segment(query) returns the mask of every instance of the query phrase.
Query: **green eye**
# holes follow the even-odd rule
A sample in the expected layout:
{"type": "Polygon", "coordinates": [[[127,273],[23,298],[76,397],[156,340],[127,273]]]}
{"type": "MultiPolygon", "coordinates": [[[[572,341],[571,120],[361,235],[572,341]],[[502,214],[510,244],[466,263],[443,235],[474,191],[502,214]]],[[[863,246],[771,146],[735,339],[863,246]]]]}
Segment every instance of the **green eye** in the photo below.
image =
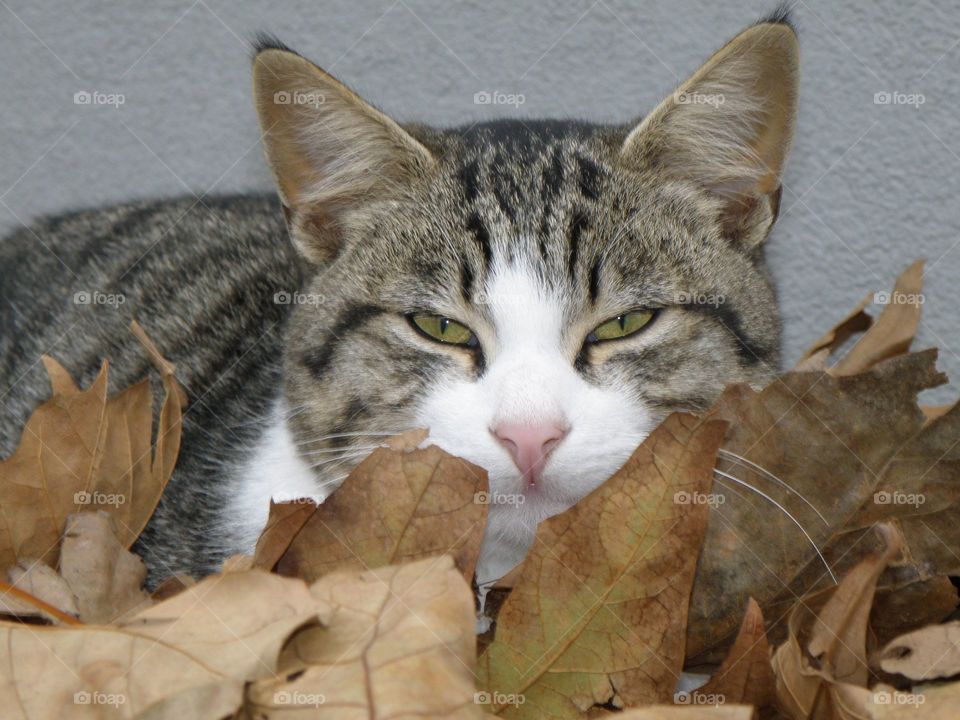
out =
{"type": "Polygon", "coordinates": [[[418,330],[432,339],[445,343],[474,347],[477,343],[477,339],[471,330],[459,322],[443,316],[419,314],[410,316],[411,322],[418,330]]]}
{"type": "Polygon", "coordinates": [[[594,342],[619,339],[627,337],[636,333],[645,327],[654,318],[654,311],[637,311],[624,314],[611,319],[601,324],[590,333],[586,339],[590,342],[594,342]]]}

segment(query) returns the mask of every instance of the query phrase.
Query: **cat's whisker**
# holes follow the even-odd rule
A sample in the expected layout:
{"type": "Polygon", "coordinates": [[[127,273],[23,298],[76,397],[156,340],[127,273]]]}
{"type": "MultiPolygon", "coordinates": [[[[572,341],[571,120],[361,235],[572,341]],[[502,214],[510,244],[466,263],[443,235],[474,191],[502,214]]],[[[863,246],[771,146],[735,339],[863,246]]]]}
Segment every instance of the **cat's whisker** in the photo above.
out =
{"type": "Polygon", "coordinates": [[[369,453],[363,452],[357,452],[359,453],[347,454],[331,458],[326,458],[313,463],[308,466],[311,469],[315,469],[323,466],[364,457],[369,453]]]}
{"type": "Polygon", "coordinates": [[[363,437],[376,438],[387,438],[397,436],[404,431],[391,432],[381,431],[357,431],[355,432],[349,432],[327,435],[296,442],[295,445],[299,446],[314,445],[318,443],[345,438],[363,437]]]}
{"type": "Polygon", "coordinates": [[[351,446],[340,448],[327,448],[300,453],[304,456],[327,455],[342,453],[353,453],[361,451],[371,451],[385,446],[382,445],[364,445],[360,446],[351,446]]]}
{"type": "Polygon", "coordinates": [[[812,509],[827,527],[829,523],[816,507],[804,496],[787,483],[761,466],[733,452],[720,448],[718,452],[736,463],[754,470],[768,479],[775,482],[787,490],[793,493],[812,509]]]}
{"type": "Polygon", "coordinates": [[[724,478],[734,482],[746,488],[759,495],[775,506],[782,512],[799,528],[815,551],[834,583],[839,584],[837,579],[822,553],[812,538],[803,526],[784,506],[768,495],[757,488],[742,480],[722,471],[714,469],[714,472],[724,478]]]}

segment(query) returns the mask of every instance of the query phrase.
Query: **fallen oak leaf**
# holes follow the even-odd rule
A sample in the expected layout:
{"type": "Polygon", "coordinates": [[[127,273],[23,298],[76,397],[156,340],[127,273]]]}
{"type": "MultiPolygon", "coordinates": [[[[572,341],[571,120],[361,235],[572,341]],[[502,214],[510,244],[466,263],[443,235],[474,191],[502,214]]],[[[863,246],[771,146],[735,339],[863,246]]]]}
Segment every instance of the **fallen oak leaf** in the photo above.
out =
{"type": "Polygon", "coordinates": [[[253,559],[253,566],[268,571],[273,569],[287,550],[294,539],[313,515],[317,505],[311,501],[303,499],[277,503],[271,500],[267,523],[256,544],[253,559]]]}
{"type": "Polygon", "coordinates": [[[718,698],[721,703],[738,703],[760,707],[771,705],[775,699],[775,680],[769,658],[769,645],[765,634],[763,614],[756,600],[750,598],[740,629],[726,657],[707,683],[689,695],[718,698]]]}
{"type": "Polygon", "coordinates": [[[290,638],[282,651],[276,676],[253,683],[247,693],[246,712],[257,717],[263,714],[277,720],[296,717],[350,719],[418,716],[452,718],[483,718],[480,705],[475,702],[473,671],[475,663],[474,604],[472,592],[455,567],[451,557],[446,555],[402,565],[363,571],[335,572],[314,583],[309,592],[329,610],[318,623],[303,627],[290,638]]]}
{"type": "MultiPolygon", "coordinates": [[[[377,449],[355,468],[341,486],[320,504],[293,535],[292,540],[275,564],[278,574],[299,577],[310,582],[338,570],[375,568],[447,553],[453,555],[464,577],[472,578],[486,520],[487,505],[478,499],[487,489],[486,471],[433,446],[422,449],[377,449]]],[[[268,560],[266,543],[256,561],[265,567],[276,554],[276,548],[270,548],[268,560]]],[[[295,524],[303,518],[295,516],[295,524]]]]}
{"type": "Polygon", "coordinates": [[[873,293],[866,296],[849,314],[811,345],[803,354],[794,367],[794,371],[814,371],[826,369],[826,359],[854,335],[867,331],[873,325],[873,318],[865,310],[866,306],[873,298],[873,293]]]}
{"type": "Polygon", "coordinates": [[[505,717],[579,717],[592,706],[620,700],[626,706],[671,699],[681,669],[689,590],[706,520],[707,505],[694,501],[709,492],[714,456],[726,424],[676,413],[655,429],[618,472],[572,508],[541,523],[518,580],[498,615],[495,638],[479,660],[480,685],[499,698],[524,698],[523,706],[496,701],[489,709],[505,717]]]}
{"type": "Polygon", "coordinates": [[[880,666],[885,672],[900,674],[914,681],[948,678],[960,675],[960,620],[938,625],[931,625],[903,635],[888,643],[879,653],[880,666]]]}

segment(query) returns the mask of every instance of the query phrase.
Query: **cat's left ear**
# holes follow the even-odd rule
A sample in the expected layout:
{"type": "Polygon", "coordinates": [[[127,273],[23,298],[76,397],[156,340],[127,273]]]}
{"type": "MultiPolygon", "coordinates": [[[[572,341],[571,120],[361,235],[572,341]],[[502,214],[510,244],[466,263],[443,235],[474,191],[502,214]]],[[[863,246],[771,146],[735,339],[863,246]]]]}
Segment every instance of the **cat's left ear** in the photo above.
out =
{"type": "Polygon", "coordinates": [[[725,233],[750,250],[764,241],[778,214],[781,186],[780,177],[793,136],[797,108],[799,60],[797,36],[786,18],[779,18],[749,27],[720,49],[692,76],[626,136],[621,153],[624,162],[668,177],[693,182],[707,189],[721,200],[721,219],[725,233]]]}
{"type": "Polygon", "coordinates": [[[253,75],[254,96],[268,161],[275,177],[292,239],[308,260],[322,264],[336,256],[342,245],[342,221],[346,214],[363,203],[390,198],[434,164],[430,151],[397,124],[326,72],[296,53],[278,45],[260,47],[254,58],[253,75]]]}

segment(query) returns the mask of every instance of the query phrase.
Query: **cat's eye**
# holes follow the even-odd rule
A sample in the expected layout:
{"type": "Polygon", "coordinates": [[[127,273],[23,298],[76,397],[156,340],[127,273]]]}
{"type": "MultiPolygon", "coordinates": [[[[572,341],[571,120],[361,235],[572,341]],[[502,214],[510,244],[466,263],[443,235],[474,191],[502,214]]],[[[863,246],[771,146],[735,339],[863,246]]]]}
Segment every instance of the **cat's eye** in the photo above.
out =
{"type": "Polygon", "coordinates": [[[445,343],[470,347],[475,347],[478,343],[476,336],[468,327],[450,318],[438,315],[414,314],[409,317],[412,324],[423,334],[434,340],[445,343]]]}
{"type": "Polygon", "coordinates": [[[648,325],[655,315],[654,311],[635,311],[620,315],[605,322],[594,329],[587,337],[587,342],[597,342],[625,338],[638,332],[648,325]]]}

